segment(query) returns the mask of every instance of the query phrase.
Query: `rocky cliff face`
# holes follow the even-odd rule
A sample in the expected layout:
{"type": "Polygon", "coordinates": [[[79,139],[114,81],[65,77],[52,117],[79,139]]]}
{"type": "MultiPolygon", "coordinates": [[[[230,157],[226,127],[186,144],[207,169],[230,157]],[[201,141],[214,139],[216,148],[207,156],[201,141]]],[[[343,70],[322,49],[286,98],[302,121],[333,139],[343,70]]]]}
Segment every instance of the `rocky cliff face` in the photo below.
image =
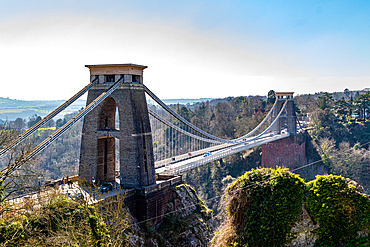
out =
{"type": "Polygon", "coordinates": [[[296,238],[292,240],[293,241],[285,246],[290,247],[295,247],[293,246],[302,247],[313,247],[315,242],[318,238],[318,235],[313,231],[319,227],[318,224],[315,224],[310,216],[307,211],[305,205],[302,205],[302,212],[296,224],[292,229],[291,231],[296,234],[296,238]]]}
{"type": "MultiPolygon", "coordinates": [[[[208,241],[211,239],[216,228],[216,224],[212,217],[212,211],[208,209],[196,194],[196,192],[188,185],[183,184],[178,186],[171,191],[164,219],[162,223],[156,226],[141,225],[132,227],[132,232],[129,236],[130,242],[130,246],[178,246],[176,247],[185,246],[207,246],[208,241]]],[[[135,222],[134,217],[131,222],[135,222]]]]}
{"type": "MultiPolygon", "coordinates": [[[[319,224],[313,221],[311,217],[307,211],[306,207],[303,203],[302,207],[302,211],[300,216],[295,226],[292,227],[292,232],[296,234],[296,238],[292,240],[293,241],[285,246],[290,247],[295,247],[293,246],[302,247],[313,247],[316,241],[319,238],[315,230],[319,227],[319,224]]],[[[365,190],[361,185],[354,181],[350,179],[346,178],[345,180],[350,184],[356,186],[356,193],[365,194],[365,190]]],[[[358,237],[369,236],[369,231],[367,228],[366,230],[357,232],[358,237]]],[[[370,199],[369,195],[366,196],[370,199]]]]}

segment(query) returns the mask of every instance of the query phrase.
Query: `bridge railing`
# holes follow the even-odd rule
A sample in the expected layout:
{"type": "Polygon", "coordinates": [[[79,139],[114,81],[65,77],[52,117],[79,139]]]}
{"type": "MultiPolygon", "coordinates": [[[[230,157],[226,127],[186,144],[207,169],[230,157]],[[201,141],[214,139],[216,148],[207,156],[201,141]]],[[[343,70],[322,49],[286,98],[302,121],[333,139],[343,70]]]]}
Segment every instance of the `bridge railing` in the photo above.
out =
{"type": "MultiPolygon", "coordinates": [[[[192,169],[192,168],[209,162],[244,150],[252,147],[250,143],[254,143],[253,147],[267,142],[277,138],[283,135],[275,135],[275,133],[268,133],[272,127],[278,120],[281,115],[284,111],[288,101],[285,102],[279,113],[272,123],[266,128],[263,132],[256,136],[248,138],[238,138],[238,143],[233,144],[229,144],[229,148],[227,148],[225,152],[222,152],[212,156],[208,156],[202,159],[198,159],[195,161],[184,164],[185,165],[175,164],[181,161],[181,158],[190,159],[188,154],[178,156],[178,160],[176,160],[176,156],[155,163],[155,168],[160,170],[163,166],[166,168],[163,172],[169,172],[169,174],[176,174],[184,170],[192,169]]],[[[203,149],[191,153],[198,153],[193,156],[198,156],[207,152],[203,149]]],[[[219,146],[210,147],[209,150],[222,149],[217,147],[219,146]]],[[[284,135],[282,138],[287,137],[284,135]]]]}
{"type": "Polygon", "coordinates": [[[225,157],[254,147],[257,146],[273,141],[288,137],[289,133],[287,131],[286,133],[278,135],[274,135],[271,137],[258,140],[251,141],[251,143],[245,144],[241,144],[237,145],[234,147],[228,148],[223,152],[216,153],[198,160],[187,163],[180,166],[172,165],[168,167],[165,168],[163,172],[164,174],[168,174],[175,175],[184,172],[212,161],[220,159],[225,157]]]}
{"type": "Polygon", "coordinates": [[[155,162],[155,168],[159,168],[162,167],[178,162],[195,157],[201,155],[202,155],[208,152],[212,152],[223,149],[227,147],[233,146],[237,144],[233,144],[225,143],[227,144],[222,144],[215,146],[210,147],[203,149],[189,152],[189,153],[184,154],[176,156],[162,160],[155,162]]]}

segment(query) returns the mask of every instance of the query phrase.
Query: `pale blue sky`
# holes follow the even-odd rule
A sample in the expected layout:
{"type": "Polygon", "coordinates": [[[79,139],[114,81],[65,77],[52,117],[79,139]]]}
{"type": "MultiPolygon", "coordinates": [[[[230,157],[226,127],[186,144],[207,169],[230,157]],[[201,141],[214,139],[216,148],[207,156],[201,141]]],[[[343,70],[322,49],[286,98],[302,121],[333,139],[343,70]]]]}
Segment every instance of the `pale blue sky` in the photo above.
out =
{"type": "Polygon", "coordinates": [[[149,66],[144,73],[144,83],[161,98],[194,98],[265,94],[271,89],[278,91],[293,91],[300,94],[318,91],[341,91],[347,88],[355,90],[370,87],[370,1],[198,1],[15,1],[2,0],[0,4],[0,66],[2,75],[0,96],[21,99],[67,99],[89,82],[88,71],[84,64],[121,63],[135,63],[149,66]]]}

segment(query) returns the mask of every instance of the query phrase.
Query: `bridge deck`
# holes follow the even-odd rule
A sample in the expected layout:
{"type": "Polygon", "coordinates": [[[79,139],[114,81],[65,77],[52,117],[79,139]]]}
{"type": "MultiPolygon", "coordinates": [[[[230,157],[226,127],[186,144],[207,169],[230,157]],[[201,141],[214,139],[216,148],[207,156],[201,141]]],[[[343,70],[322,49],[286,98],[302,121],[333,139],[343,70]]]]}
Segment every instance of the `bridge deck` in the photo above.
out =
{"type": "MultiPolygon", "coordinates": [[[[191,158],[177,162],[167,164],[156,169],[156,173],[161,174],[169,174],[173,175],[178,174],[215,160],[220,159],[229,155],[243,151],[260,145],[288,137],[289,133],[286,132],[281,134],[268,134],[264,135],[257,139],[253,140],[251,138],[244,143],[231,145],[218,145],[222,147],[213,152],[209,155],[203,155],[209,151],[209,149],[198,150],[200,154],[191,158]]],[[[219,146],[215,146],[214,149],[219,146]]]]}

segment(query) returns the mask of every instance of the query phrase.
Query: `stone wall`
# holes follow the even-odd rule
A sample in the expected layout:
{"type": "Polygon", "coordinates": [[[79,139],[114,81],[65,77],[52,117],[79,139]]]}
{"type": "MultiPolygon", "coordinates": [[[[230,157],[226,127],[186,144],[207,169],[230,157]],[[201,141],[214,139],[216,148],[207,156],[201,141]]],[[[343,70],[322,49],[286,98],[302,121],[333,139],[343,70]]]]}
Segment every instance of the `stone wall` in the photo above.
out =
{"type": "Polygon", "coordinates": [[[289,137],[272,142],[262,145],[262,167],[269,168],[274,168],[277,166],[286,167],[292,169],[299,167],[305,164],[305,143],[306,139],[305,133],[298,134],[291,134],[289,137]]]}
{"type": "Polygon", "coordinates": [[[127,192],[125,199],[125,203],[129,209],[132,214],[140,221],[150,219],[150,222],[154,224],[161,222],[166,211],[168,201],[170,192],[173,188],[182,183],[182,177],[180,176],[173,177],[167,180],[155,185],[145,187],[141,189],[132,189],[127,192]]]}

